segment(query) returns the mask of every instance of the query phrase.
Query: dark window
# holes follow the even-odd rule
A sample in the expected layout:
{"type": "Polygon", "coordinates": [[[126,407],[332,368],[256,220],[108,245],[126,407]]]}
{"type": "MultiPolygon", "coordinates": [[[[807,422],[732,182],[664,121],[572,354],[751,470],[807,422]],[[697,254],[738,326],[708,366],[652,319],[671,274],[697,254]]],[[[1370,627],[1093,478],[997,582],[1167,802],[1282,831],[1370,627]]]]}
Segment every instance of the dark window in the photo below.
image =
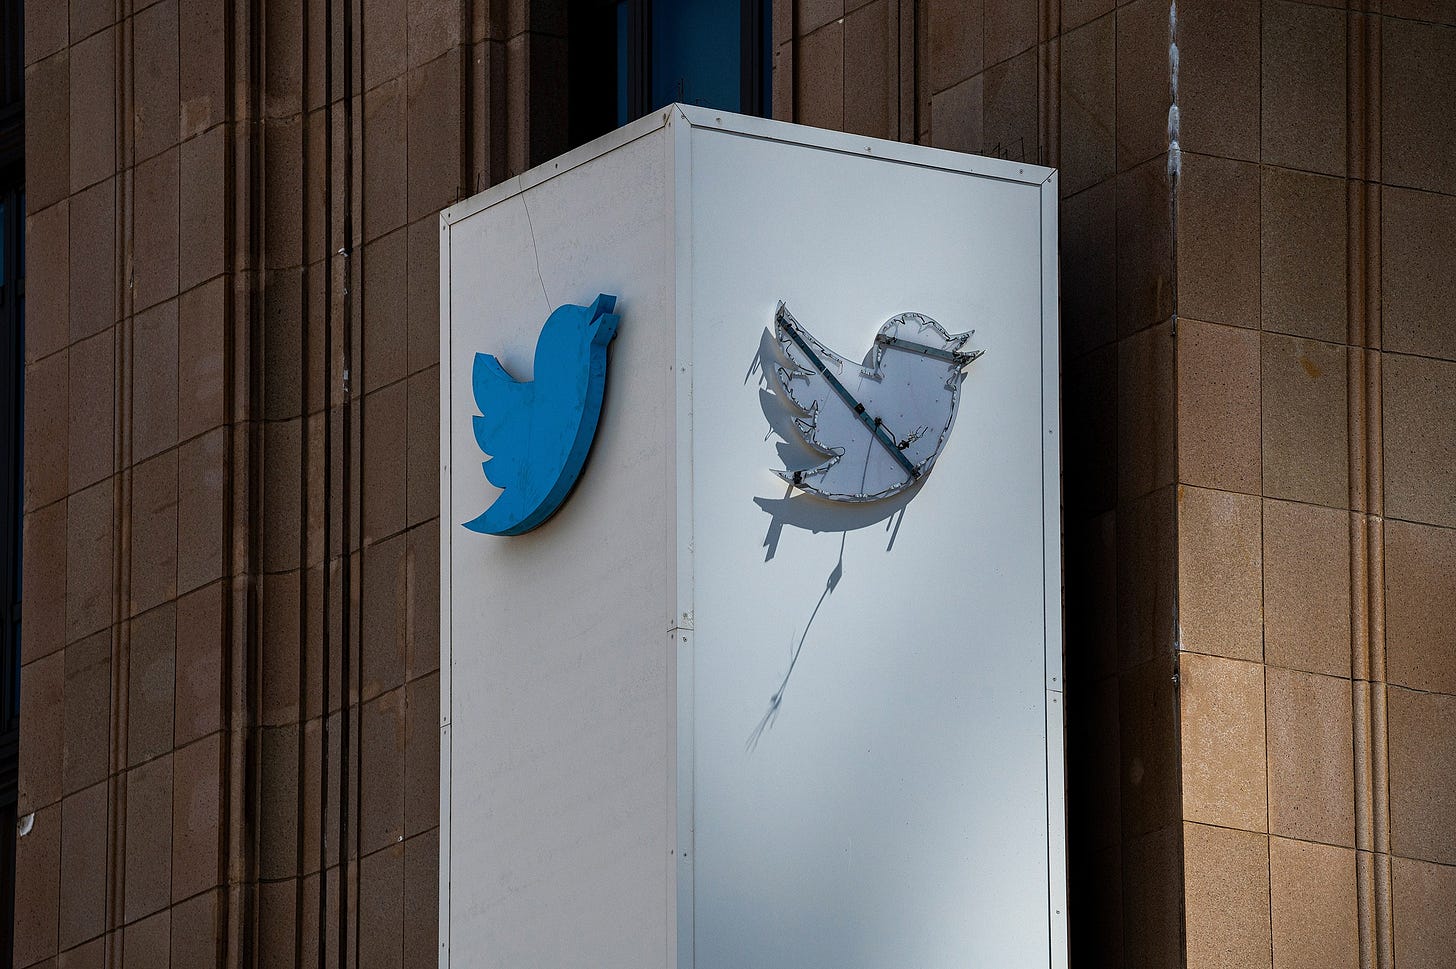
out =
{"type": "Polygon", "coordinates": [[[23,76],[21,30],[21,0],[4,0],[0,5],[0,937],[8,941],[0,947],[0,969],[10,969],[13,960],[9,941],[13,936],[20,687],[22,500],[24,259],[25,197],[23,179],[23,76]]]}
{"type": "Polygon", "coordinates": [[[572,145],[579,144],[675,101],[766,117],[770,110],[771,44],[771,0],[573,0],[570,7],[568,133],[572,145]]]}

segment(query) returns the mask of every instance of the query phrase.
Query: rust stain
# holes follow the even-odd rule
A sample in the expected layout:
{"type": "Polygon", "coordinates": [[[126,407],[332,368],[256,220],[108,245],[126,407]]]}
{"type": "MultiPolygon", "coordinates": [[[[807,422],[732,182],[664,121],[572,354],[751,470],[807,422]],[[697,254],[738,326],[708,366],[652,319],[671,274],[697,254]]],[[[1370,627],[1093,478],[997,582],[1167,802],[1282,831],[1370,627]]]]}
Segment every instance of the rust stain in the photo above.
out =
{"type": "Polygon", "coordinates": [[[1315,363],[1305,356],[1300,356],[1300,363],[1303,368],[1310,378],[1317,378],[1322,375],[1322,371],[1315,363]]]}

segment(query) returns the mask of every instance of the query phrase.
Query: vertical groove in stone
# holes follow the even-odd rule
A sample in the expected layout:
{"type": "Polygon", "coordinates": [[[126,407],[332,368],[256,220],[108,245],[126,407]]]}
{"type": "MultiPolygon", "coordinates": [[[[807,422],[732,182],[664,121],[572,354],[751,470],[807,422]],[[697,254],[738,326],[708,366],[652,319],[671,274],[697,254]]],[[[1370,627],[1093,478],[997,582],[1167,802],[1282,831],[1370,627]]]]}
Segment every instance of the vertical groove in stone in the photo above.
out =
{"type": "MultiPolygon", "coordinates": [[[[117,287],[110,306],[116,374],[113,424],[116,454],[113,470],[113,583],[111,593],[111,737],[112,759],[108,788],[107,883],[103,929],[120,928],[124,923],[126,887],[126,805],[130,776],[124,771],[129,760],[127,738],[130,644],[128,616],[130,612],[132,465],[132,419],[134,294],[134,156],[129,121],[134,93],[132,19],[126,16],[113,28],[114,102],[114,278],[117,287]]],[[[122,964],[122,933],[110,933],[105,944],[113,964],[122,964]]]]}
{"type": "Polygon", "coordinates": [[[918,23],[917,0],[896,0],[896,23],[897,27],[895,72],[898,86],[897,92],[898,108],[896,138],[903,142],[914,143],[916,132],[916,80],[918,73],[916,50],[918,23]]]}
{"type": "Polygon", "coordinates": [[[1053,54],[1053,44],[1059,32],[1059,0],[1041,0],[1039,7],[1039,19],[1037,53],[1038,61],[1038,150],[1035,160],[1037,164],[1054,167],[1059,164],[1060,80],[1060,57],[1053,54]]]}
{"type": "Polygon", "coordinates": [[[914,105],[911,115],[912,125],[910,141],[919,144],[930,144],[930,86],[931,66],[930,61],[928,0],[911,0],[915,9],[915,29],[913,41],[915,46],[913,88],[912,94],[914,105]]]}
{"type": "Polygon", "coordinates": [[[784,120],[797,121],[801,115],[799,100],[799,80],[800,66],[797,54],[800,36],[800,0],[777,0],[788,5],[791,47],[793,54],[786,82],[788,90],[787,102],[789,110],[788,117],[784,120]]]}
{"type": "Polygon", "coordinates": [[[1360,969],[1389,969],[1393,964],[1390,870],[1388,740],[1385,673],[1381,373],[1381,216],[1380,161],[1380,18],[1369,12],[1370,3],[1362,3],[1346,16],[1347,158],[1347,264],[1349,483],[1351,518],[1351,654],[1357,850],[1356,884],[1360,969]]]}
{"type": "Polygon", "coordinates": [[[308,119],[310,47],[309,14],[301,9],[298,19],[298,111],[294,118],[299,130],[298,182],[299,190],[299,239],[298,272],[299,308],[297,373],[299,382],[297,414],[299,418],[298,492],[297,627],[297,679],[293,722],[297,724],[295,754],[295,847],[293,890],[293,961],[298,966],[306,962],[304,929],[305,909],[306,836],[310,804],[304,793],[310,788],[305,777],[308,767],[306,722],[308,718],[310,597],[309,592],[310,489],[312,445],[310,411],[311,305],[307,267],[310,238],[309,197],[308,187],[313,176],[308,119]]]}
{"type": "Polygon", "coordinates": [[[259,752],[256,732],[260,652],[257,577],[260,568],[262,493],[261,383],[263,162],[261,134],[263,70],[263,0],[225,0],[225,59],[224,74],[228,143],[224,171],[226,265],[234,272],[234,299],[229,301],[224,346],[229,358],[223,372],[231,383],[226,395],[232,464],[225,479],[231,501],[226,533],[231,556],[228,634],[224,641],[226,677],[225,712],[229,754],[223,785],[227,795],[223,808],[228,841],[228,882],[223,904],[224,960],[226,965],[249,966],[257,954],[259,933],[255,917],[258,864],[259,752]]]}

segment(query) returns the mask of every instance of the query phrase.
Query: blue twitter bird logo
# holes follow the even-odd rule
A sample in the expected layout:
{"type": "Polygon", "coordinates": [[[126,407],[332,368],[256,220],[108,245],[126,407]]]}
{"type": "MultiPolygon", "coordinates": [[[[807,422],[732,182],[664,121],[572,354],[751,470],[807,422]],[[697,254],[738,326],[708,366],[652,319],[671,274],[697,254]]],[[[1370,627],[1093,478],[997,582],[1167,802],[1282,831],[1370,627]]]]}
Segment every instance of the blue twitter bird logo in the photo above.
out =
{"type": "Polygon", "coordinates": [[[534,357],[534,380],[524,383],[510,376],[492,354],[477,353],[473,365],[473,394],[479,414],[471,420],[477,444],[488,457],[482,466],[488,482],[504,490],[486,511],[463,526],[483,534],[518,535],[538,527],[558,509],[577,480],[594,438],[604,393],[608,346],[616,334],[620,319],[612,313],[617,297],[603,293],[589,306],[563,305],[552,312],[539,335],[534,357]]]}

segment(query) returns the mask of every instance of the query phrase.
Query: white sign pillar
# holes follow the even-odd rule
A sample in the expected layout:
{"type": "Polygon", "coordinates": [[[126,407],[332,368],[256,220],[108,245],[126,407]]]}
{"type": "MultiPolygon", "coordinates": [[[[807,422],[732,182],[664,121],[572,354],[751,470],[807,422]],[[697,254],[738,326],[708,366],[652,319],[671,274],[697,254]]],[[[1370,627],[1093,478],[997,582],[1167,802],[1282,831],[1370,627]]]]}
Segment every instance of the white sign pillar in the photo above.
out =
{"type": "Polygon", "coordinates": [[[1056,176],[1052,170],[674,105],[448,209],[441,216],[442,366],[441,966],[733,969],[942,969],[977,966],[1066,966],[1056,176]],[[541,325],[561,305],[590,305],[600,293],[617,297],[600,423],[576,487],[552,519],[520,536],[483,535],[463,528],[496,500],[472,429],[474,356],[491,353],[516,380],[530,380],[541,325]],[[843,501],[843,473],[832,489],[793,488],[774,472],[811,469],[828,458],[863,464],[889,498],[843,501]],[[804,338],[774,326],[783,301],[804,338]],[[936,450],[912,486],[894,487],[894,474],[912,474],[936,450]],[[799,424],[818,405],[815,436],[799,424]]]}

